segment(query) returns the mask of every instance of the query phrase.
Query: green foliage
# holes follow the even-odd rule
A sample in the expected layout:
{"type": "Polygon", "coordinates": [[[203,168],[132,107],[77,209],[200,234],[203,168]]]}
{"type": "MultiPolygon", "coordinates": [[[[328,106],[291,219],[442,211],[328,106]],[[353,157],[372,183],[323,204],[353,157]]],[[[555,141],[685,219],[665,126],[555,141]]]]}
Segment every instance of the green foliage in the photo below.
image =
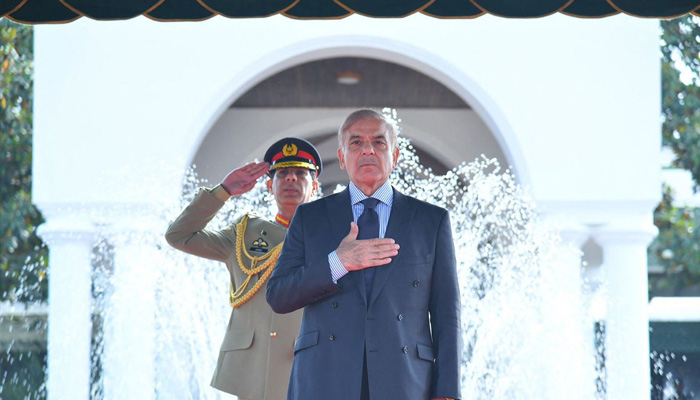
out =
{"type": "Polygon", "coordinates": [[[687,16],[676,19],[661,21],[662,32],[662,114],[664,119],[662,128],[663,144],[673,150],[676,156],[675,166],[691,171],[697,190],[700,179],[700,57],[700,18],[691,16],[687,16]],[[686,79],[680,80],[682,70],[686,79]]]}
{"type": "Polygon", "coordinates": [[[0,371],[5,372],[0,378],[0,399],[11,399],[41,400],[46,399],[45,374],[45,369],[47,354],[46,349],[38,352],[29,351],[25,352],[9,351],[0,360],[0,371]]]}
{"type": "MultiPolygon", "coordinates": [[[[700,22],[698,17],[689,15],[679,18],[661,21],[662,35],[662,115],[663,119],[662,132],[663,145],[671,149],[675,155],[674,166],[689,170],[692,174],[696,191],[700,186],[700,22]]],[[[651,274],[649,282],[650,296],[661,295],[683,295],[698,288],[700,281],[700,210],[674,207],[672,194],[669,188],[664,188],[663,199],[655,211],[655,223],[659,230],[659,234],[649,248],[649,264],[662,266],[664,271],[660,274],[651,274]]]]}
{"type": "Polygon", "coordinates": [[[37,301],[46,299],[47,248],[36,234],[36,227],[44,221],[41,215],[31,202],[32,124],[33,35],[32,27],[13,23],[3,18],[0,22],[0,103],[0,285],[0,301],[37,301]]]}
{"type": "MultiPolygon", "coordinates": [[[[0,301],[45,301],[47,296],[47,284],[46,273],[48,262],[48,250],[36,233],[36,228],[44,221],[41,215],[31,203],[32,125],[33,39],[32,27],[13,23],[5,19],[0,19],[0,301]]],[[[45,377],[46,351],[17,350],[12,341],[1,345],[0,372],[0,399],[45,399],[45,377]]],[[[11,321],[5,320],[2,326],[12,327],[11,321]]]]}
{"type": "Polygon", "coordinates": [[[649,264],[663,266],[664,273],[650,276],[650,287],[651,295],[680,295],[686,290],[700,284],[700,210],[692,208],[681,208],[673,206],[673,199],[671,189],[665,186],[662,201],[655,211],[654,216],[655,223],[659,230],[659,235],[649,247],[649,264]]]}

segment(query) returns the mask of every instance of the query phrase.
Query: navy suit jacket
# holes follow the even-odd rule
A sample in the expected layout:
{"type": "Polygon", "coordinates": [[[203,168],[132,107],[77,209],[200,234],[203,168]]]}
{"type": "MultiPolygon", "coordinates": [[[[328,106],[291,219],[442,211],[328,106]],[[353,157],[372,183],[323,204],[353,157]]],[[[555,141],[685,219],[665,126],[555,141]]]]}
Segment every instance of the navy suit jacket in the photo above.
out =
{"type": "Polygon", "coordinates": [[[360,396],[364,354],[366,348],[370,399],[427,400],[432,397],[459,397],[461,347],[460,326],[460,300],[453,243],[448,212],[444,209],[404,195],[395,190],[391,214],[385,237],[394,239],[400,246],[399,254],[387,265],[376,267],[371,293],[366,293],[363,271],[352,271],[333,284],[327,255],[335,250],[349,231],[353,218],[348,189],[342,192],[298,207],[287,234],[280,257],[267,285],[267,301],[275,312],[285,313],[304,308],[300,334],[295,345],[295,353],[287,400],[312,400],[317,399],[358,400],[360,396]]]}

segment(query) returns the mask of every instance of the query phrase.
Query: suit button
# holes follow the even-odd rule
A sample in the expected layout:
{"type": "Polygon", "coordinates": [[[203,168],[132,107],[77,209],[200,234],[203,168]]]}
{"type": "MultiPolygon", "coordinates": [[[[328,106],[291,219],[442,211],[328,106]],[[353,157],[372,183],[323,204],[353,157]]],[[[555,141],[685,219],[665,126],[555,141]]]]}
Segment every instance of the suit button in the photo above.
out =
{"type": "Polygon", "coordinates": [[[407,353],[408,351],[408,347],[406,346],[405,345],[402,349],[403,353],[407,353]]]}
{"type": "Polygon", "coordinates": [[[332,308],[334,309],[338,307],[338,306],[337,302],[333,302],[331,305],[332,308]]]}
{"type": "Polygon", "coordinates": [[[398,314],[397,317],[398,320],[401,321],[402,321],[404,317],[403,316],[402,314],[398,314]]]}
{"type": "Polygon", "coordinates": [[[413,282],[413,286],[416,287],[418,287],[420,284],[421,283],[420,280],[414,280],[413,282]]]}
{"type": "Polygon", "coordinates": [[[332,341],[334,340],[334,336],[333,334],[329,334],[328,339],[330,340],[328,341],[332,341]]]}

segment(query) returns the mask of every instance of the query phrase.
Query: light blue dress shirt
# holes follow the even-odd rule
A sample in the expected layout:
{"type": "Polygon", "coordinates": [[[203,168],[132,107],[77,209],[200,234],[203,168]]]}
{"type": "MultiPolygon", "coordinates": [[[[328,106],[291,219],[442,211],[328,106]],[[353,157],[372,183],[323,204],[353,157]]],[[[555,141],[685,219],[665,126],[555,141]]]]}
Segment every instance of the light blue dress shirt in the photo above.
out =
{"type": "MultiPolygon", "coordinates": [[[[369,197],[379,200],[375,209],[379,218],[379,237],[384,239],[393,202],[393,190],[388,180],[384,184],[375,191],[371,196],[367,196],[350,181],[349,190],[354,222],[357,223],[359,216],[364,212],[364,205],[360,202],[369,197]]],[[[328,259],[332,276],[334,283],[347,274],[348,270],[342,264],[335,251],[328,254],[328,259]]]]}

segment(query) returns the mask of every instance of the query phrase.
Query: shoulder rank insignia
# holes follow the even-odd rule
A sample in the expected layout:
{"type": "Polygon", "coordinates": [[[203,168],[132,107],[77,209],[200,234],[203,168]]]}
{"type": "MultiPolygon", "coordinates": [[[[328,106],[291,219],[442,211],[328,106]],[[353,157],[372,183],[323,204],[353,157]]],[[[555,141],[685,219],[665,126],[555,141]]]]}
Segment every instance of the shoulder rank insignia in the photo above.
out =
{"type": "Polygon", "coordinates": [[[253,251],[265,253],[269,252],[268,251],[268,244],[263,238],[259,237],[259,238],[253,241],[250,250],[253,251]]]}

